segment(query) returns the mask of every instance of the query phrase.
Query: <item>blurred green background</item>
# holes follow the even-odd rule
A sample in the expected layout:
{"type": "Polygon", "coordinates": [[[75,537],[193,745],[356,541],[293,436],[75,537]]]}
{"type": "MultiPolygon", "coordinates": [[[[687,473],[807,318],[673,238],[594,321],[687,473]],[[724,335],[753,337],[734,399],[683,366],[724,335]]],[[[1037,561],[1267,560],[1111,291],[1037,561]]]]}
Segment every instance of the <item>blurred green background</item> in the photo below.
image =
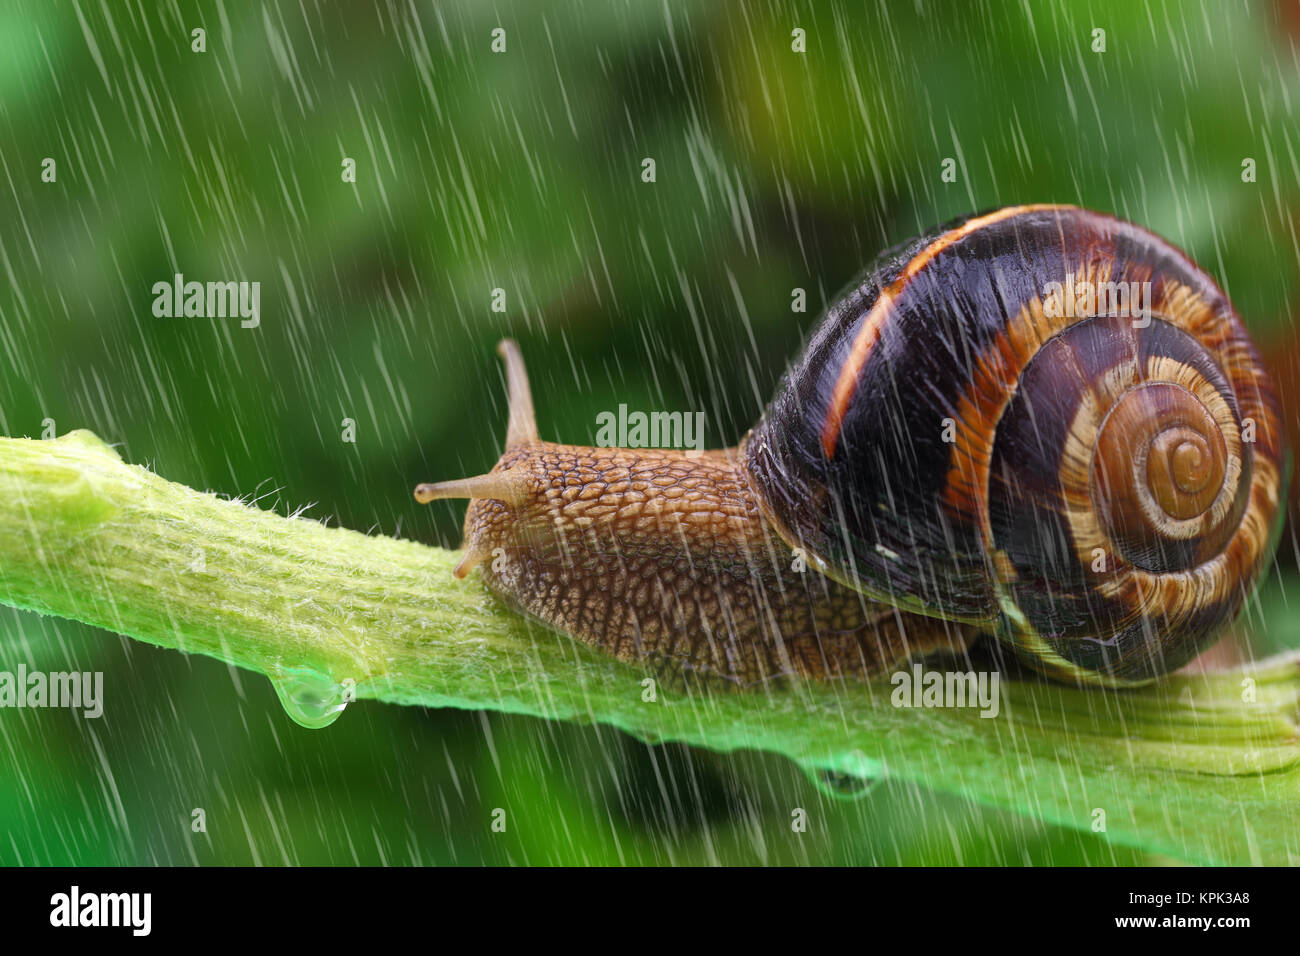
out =
{"type": "MultiPolygon", "coordinates": [[[[1183,246],[1221,282],[1269,355],[1288,354],[1300,277],[1296,216],[1300,194],[1300,13],[1297,3],[899,3],[467,2],[131,4],[21,0],[0,6],[0,434],[23,437],[87,427],[168,479],[363,530],[457,547],[463,503],[414,504],[413,484],[486,471],[500,452],[506,417],[494,342],[512,334],[528,358],[543,437],[590,444],[599,409],[706,409],[709,445],[732,444],[754,420],[824,304],[879,250],[949,217],[1006,203],[1068,201],[1128,216],[1183,246]],[[154,318],[151,287],[180,271],[188,279],[261,281],[261,321],[154,318]],[[808,313],[791,313],[794,287],[808,290],[808,313]],[[356,420],[356,444],[341,441],[342,419],[356,420]],[[506,312],[491,311],[491,289],[506,290],[506,312]],[[206,53],[191,51],[193,29],[206,29],[206,53]],[[340,178],[345,157],[356,159],[356,184],[340,178]],[[643,158],[656,160],[656,182],[641,181],[643,158]],[[41,182],[44,158],[56,160],[57,181],[41,182]],[[1243,159],[1255,159],[1256,182],[1242,182],[1243,159]],[[806,53],[792,51],[793,29],[806,31],[806,53]],[[491,51],[495,28],[505,29],[506,52],[491,51]]],[[[105,717],[88,721],[65,711],[0,711],[0,863],[1152,863],[1136,849],[912,788],[883,784],[850,799],[779,758],[647,745],[610,730],[485,714],[356,704],[328,731],[305,731],[286,718],[267,680],[74,624],[0,609],[0,669],[104,670],[105,717]],[[490,829],[495,807],[510,808],[507,832],[490,829]],[[792,809],[808,810],[808,832],[791,832],[792,809]],[[190,831],[193,808],[206,809],[207,834],[190,831]]],[[[1248,623],[1261,650],[1300,645],[1300,622],[1286,602],[1296,551],[1290,534],[1248,623]]]]}

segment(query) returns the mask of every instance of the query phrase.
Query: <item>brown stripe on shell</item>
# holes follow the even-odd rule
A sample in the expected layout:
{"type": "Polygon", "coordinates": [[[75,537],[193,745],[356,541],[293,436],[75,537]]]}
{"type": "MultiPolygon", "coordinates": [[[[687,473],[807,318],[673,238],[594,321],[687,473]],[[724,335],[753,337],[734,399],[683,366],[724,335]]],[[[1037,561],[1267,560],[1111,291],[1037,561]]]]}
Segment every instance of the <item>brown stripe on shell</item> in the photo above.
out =
{"type": "Polygon", "coordinates": [[[821,433],[823,454],[829,460],[835,453],[843,420],[852,402],[859,378],[894,304],[910,282],[945,250],[981,229],[1025,214],[1052,210],[1073,211],[1076,207],[1047,204],[1036,204],[1001,208],[991,213],[968,220],[957,227],[944,233],[910,260],[895,280],[882,290],[859,328],[850,351],[842,367],[828,406],[821,433]]]}

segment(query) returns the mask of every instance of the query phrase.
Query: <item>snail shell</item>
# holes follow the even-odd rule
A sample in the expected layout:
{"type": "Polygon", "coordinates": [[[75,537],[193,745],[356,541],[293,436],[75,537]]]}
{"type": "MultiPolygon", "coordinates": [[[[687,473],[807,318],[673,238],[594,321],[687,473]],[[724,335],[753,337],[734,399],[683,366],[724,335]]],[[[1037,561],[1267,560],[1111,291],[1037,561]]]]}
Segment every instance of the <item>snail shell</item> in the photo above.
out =
{"type": "Polygon", "coordinates": [[[1240,610],[1274,544],[1287,468],[1276,398],[1250,339],[1225,295],[1187,256],[1154,234],[1109,216],[1069,206],[1020,206],[952,222],[888,252],[833,305],[742,448],[765,517],[791,545],[807,550],[823,572],[873,598],[913,612],[993,630],[1034,666],[1060,677],[1107,685],[1139,684],[1182,665],[1213,641],[1240,610]]]}

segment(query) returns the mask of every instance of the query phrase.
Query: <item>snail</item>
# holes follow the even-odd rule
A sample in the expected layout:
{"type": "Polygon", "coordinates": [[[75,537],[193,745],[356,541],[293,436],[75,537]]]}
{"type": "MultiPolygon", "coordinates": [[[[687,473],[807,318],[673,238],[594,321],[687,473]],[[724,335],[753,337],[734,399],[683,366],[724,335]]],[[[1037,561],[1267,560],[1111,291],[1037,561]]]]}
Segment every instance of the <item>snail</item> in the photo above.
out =
{"type": "Polygon", "coordinates": [[[505,452],[489,474],[416,487],[416,500],[469,498],[459,578],[481,563],[485,584],[515,610],[623,660],[653,661],[747,686],[779,677],[871,677],[916,656],[962,653],[986,634],[1047,677],[1104,687],[1140,686],[1182,666],[1215,641],[1240,612],[1277,540],[1288,465],[1275,394],[1248,335],[1223,291],[1181,251],[1137,225],[1078,207],[1025,204],[954,220],[883,253],[828,309],[759,420],[734,449],[702,452],[565,446],[539,439],[525,367],[516,343],[501,342],[510,403],[505,452]]]}

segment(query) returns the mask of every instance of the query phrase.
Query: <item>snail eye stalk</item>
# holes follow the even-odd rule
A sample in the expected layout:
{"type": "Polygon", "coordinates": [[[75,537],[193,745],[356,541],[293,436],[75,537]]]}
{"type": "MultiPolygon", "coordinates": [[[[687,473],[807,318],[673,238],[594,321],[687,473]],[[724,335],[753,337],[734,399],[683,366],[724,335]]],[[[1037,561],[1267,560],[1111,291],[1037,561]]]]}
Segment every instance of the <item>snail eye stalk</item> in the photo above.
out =
{"type": "MultiPolygon", "coordinates": [[[[494,471],[483,475],[434,483],[422,483],[415,488],[414,497],[419,503],[426,504],[438,499],[496,499],[513,506],[523,505],[531,494],[526,478],[520,473],[494,471]]],[[[503,339],[496,350],[505,363],[509,417],[505,447],[507,451],[540,442],[526,369],[517,343],[511,339],[503,339]]]]}
{"type": "Polygon", "coordinates": [[[515,507],[524,503],[530,498],[527,483],[523,475],[509,472],[494,472],[478,476],[435,483],[422,483],[414,489],[415,500],[423,504],[442,499],[497,499],[515,507]]]}

